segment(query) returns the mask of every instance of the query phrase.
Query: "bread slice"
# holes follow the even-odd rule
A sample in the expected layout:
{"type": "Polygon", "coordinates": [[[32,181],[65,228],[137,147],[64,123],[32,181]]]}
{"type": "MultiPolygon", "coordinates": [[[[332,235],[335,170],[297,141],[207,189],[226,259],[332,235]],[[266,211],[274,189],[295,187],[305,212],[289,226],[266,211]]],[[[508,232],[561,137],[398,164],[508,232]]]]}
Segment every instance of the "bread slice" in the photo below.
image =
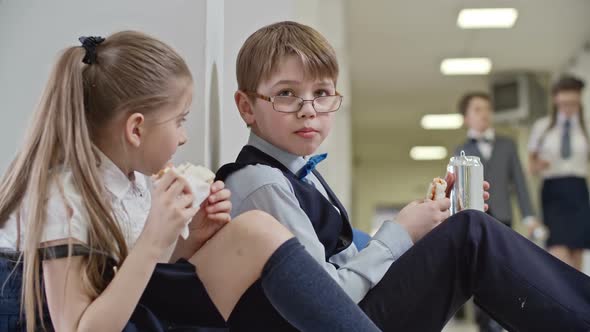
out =
{"type": "Polygon", "coordinates": [[[429,186],[427,194],[427,199],[434,200],[445,198],[446,194],[447,183],[444,179],[437,177],[432,180],[432,181],[429,185],[429,186]]]}
{"type": "MultiPolygon", "coordinates": [[[[186,162],[176,166],[171,165],[163,169],[156,174],[156,182],[167,172],[172,169],[186,180],[189,184],[192,194],[194,198],[193,202],[193,206],[200,206],[205,199],[210,195],[210,187],[214,180],[215,175],[212,171],[205,167],[191,164],[191,163],[186,162]]],[[[185,229],[181,232],[181,236],[185,239],[189,236],[188,223],[192,220],[188,220],[185,229]]]]}
{"type": "Polygon", "coordinates": [[[210,170],[204,166],[196,165],[186,162],[174,168],[178,173],[186,178],[194,178],[212,184],[215,177],[215,174],[210,170]]]}

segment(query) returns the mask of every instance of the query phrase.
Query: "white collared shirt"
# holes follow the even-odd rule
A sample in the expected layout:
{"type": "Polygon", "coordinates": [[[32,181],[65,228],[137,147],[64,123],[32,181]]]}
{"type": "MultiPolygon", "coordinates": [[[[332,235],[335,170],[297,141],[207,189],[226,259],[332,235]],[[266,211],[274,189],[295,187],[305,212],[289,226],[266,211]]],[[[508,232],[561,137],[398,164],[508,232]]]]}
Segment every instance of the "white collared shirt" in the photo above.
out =
{"type": "MultiPolygon", "coordinates": [[[[370,289],[378,283],[394,261],[413,245],[408,233],[400,224],[385,221],[366,248],[359,252],[354,244],[326,260],[325,250],[309,218],[301,206],[290,182],[279,169],[260,164],[247,166],[230,175],[226,180],[226,187],[232,191],[232,217],[253,210],[262,210],[272,215],[293,233],[311,256],[324,268],[354,301],[358,302],[362,300],[370,289]]],[[[306,161],[303,157],[294,155],[275,146],[251,132],[248,144],[271,156],[295,174],[305,165],[306,161]]],[[[314,186],[325,196],[326,191],[315,175],[311,174],[305,178],[313,182],[314,186]]]]}
{"type": "Polygon", "coordinates": [[[469,129],[467,134],[468,138],[477,140],[477,146],[482,156],[486,160],[490,160],[493,149],[493,142],[495,138],[495,132],[493,128],[489,128],[482,133],[480,133],[472,129],[469,129]]]}
{"type": "MultiPolygon", "coordinates": [[[[99,168],[106,191],[109,196],[114,214],[120,226],[129,248],[132,248],[143,229],[151,206],[150,179],[141,173],[135,172],[133,182],[110,160],[105,156],[101,154],[101,164],[99,168]]],[[[41,243],[45,242],[72,238],[84,243],[88,243],[88,215],[81,196],[75,185],[71,170],[57,167],[54,181],[48,190],[47,215],[42,237],[41,243]]],[[[17,249],[17,221],[16,212],[13,213],[0,231],[0,248],[17,249]]],[[[21,211],[20,221],[21,225],[20,239],[21,247],[24,242],[26,228],[24,224],[27,211],[25,207],[21,211]]],[[[23,202],[26,207],[26,195],[25,195],[23,202]]]]}
{"type": "MultiPolygon", "coordinates": [[[[251,132],[249,140],[249,145],[253,145],[266,154],[275,157],[279,162],[287,167],[293,174],[297,174],[306,164],[310,156],[305,157],[292,154],[276,147],[270,143],[259,137],[255,134],[251,132]]],[[[315,188],[329,201],[333,203],[324,187],[316,176],[311,172],[304,178],[309,181],[310,181],[315,188]]],[[[334,206],[337,210],[339,209],[335,206],[334,206]]]]}
{"type": "Polygon", "coordinates": [[[540,174],[544,178],[551,178],[569,176],[587,177],[588,168],[588,141],[583,132],[577,115],[570,118],[571,157],[567,159],[561,158],[561,144],[566,116],[559,112],[553,129],[548,130],[550,123],[550,117],[545,117],[536,121],[532,128],[528,148],[529,152],[534,153],[538,153],[539,158],[550,163],[549,167],[540,174]]]}

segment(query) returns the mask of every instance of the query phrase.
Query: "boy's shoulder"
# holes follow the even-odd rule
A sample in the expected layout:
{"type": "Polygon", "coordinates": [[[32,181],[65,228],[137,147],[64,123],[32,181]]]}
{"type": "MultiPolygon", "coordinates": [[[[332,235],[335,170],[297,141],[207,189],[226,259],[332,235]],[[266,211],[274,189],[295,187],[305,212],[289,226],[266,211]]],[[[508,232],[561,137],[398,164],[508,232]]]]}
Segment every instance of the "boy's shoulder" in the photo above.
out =
{"type": "Polygon", "coordinates": [[[277,186],[288,190],[293,191],[288,179],[284,175],[280,169],[269,166],[260,164],[248,165],[240,169],[229,175],[225,181],[226,187],[232,191],[232,195],[239,197],[246,197],[250,194],[259,189],[266,186],[277,186]]]}

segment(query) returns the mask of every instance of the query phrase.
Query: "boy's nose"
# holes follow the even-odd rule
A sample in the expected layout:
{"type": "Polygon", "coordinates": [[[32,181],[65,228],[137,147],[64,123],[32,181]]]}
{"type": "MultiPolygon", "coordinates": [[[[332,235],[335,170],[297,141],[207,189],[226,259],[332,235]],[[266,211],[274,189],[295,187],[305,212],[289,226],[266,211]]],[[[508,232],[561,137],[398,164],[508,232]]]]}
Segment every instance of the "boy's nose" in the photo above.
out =
{"type": "Polygon", "coordinates": [[[306,100],[302,102],[304,103],[303,104],[297,115],[298,115],[298,118],[303,118],[314,117],[316,116],[316,112],[313,106],[313,101],[311,100],[306,100]]]}

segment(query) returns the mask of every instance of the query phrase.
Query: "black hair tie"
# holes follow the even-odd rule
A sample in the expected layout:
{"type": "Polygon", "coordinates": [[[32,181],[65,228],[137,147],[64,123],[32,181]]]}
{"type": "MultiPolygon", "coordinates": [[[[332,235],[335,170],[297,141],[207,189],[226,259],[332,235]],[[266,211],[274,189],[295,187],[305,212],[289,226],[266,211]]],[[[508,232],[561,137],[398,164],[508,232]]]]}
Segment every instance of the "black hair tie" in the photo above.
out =
{"type": "Polygon", "coordinates": [[[78,38],[81,43],[82,43],[82,47],[87,51],[82,61],[86,64],[92,64],[96,63],[96,49],[97,45],[101,44],[105,39],[105,38],[97,36],[93,36],[87,37],[83,36],[78,38]]]}

